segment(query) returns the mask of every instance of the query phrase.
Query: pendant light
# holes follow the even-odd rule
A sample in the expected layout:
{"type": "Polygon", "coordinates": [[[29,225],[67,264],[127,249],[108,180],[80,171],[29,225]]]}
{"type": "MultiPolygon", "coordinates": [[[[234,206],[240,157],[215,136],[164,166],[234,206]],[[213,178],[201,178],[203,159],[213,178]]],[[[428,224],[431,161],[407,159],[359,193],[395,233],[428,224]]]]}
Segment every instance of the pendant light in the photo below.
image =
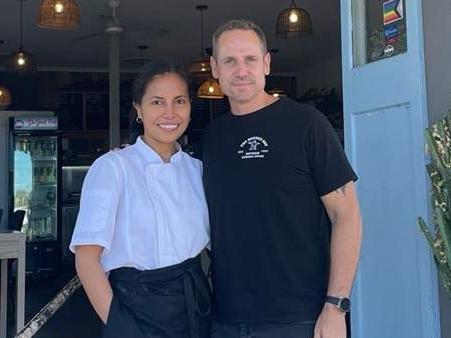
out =
{"type": "Polygon", "coordinates": [[[205,5],[199,5],[195,8],[200,12],[201,24],[201,49],[200,58],[197,59],[190,64],[188,70],[191,75],[196,77],[211,76],[211,71],[210,60],[209,56],[205,55],[204,36],[204,28],[203,11],[209,7],[205,5]]]}
{"type": "Polygon", "coordinates": [[[276,88],[272,89],[267,91],[269,92],[266,92],[276,98],[282,97],[286,97],[287,95],[283,89],[279,89],[276,88]]]}
{"type": "Polygon", "coordinates": [[[197,93],[197,97],[201,98],[210,99],[223,99],[224,97],[218,82],[214,79],[213,78],[209,78],[203,82],[199,88],[197,93]]]}
{"type": "Polygon", "coordinates": [[[80,18],[79,15],[79,8],[77,4],[74,0],[42,0],[38,10],[38,13],[36,23],[38,27],[46,29],[61,30],[68,30],[76,28],[78,26],[80,18]]]}
{"type": "Polygon", "coordinates": [[[11,103],[11,94],[7,87],[1,86],[0,87],[0,107],[6,107],[10,105],[11,103]]]}
{"type": "Polygon", "coordinates": [[[34,60],[34,56],[30,53],[25,51],[23,48],[23,0],[20,0],[20,35],[19,46],[18,50],[10,54],[9,59],[9,68],[11,71],[24,74],[34,72],[36,68],[34,60]]]}
{"type": "Polygon", "coordinates": [[[209,56],[205,55],[204,34],[204,28],[203,11],[209,7],[205,5],[199,5],[195,8],[200,11],[201,21],[201,57],[190,64],[189,68],[189,72],[192,76],[200,78],[207,78],[203,82],[198,89],[197,93],[197,97],[207,99],[222,99],[224,96],[220,88],[219,84],[216,80],[212,78],[211,73],[210,59],[209,56]]]}
{"type": "Polygon", "coordinates": [[[299,37],[303,37],[312,35],[312,23],[310,14],[304,9],[300,8],[296,6],[295,0],[292,0],[290,7],[282,11],[278,16],[276,24],[276,36],[284,38],[299,37]]]}
{"type": "MultiPolygon", "coordinates": [[[[271,95],[276,98],[285,97],[287,96],[287,94],[283,89],[270,86],[272,88],[268,90],[267,89],[267,93],[271,95]]],[[[275,48],[271,48],[269,51],[271,55],[271,62],[275,62],[276,60],[276,56],[279,52],[279,49],[275,48]]]]}

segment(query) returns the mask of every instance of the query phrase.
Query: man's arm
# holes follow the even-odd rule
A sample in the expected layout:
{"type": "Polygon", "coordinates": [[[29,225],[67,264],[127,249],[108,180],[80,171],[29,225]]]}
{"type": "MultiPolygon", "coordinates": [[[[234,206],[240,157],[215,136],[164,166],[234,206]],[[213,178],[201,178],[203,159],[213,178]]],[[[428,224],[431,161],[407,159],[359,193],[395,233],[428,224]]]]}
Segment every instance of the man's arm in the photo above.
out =
{"type": "MultiPolygon", "coordinates": [[[[357,266],[359,256],[361,241],[361,217],[354,182],[351,181],[338,189],[321,197],[321,199],[325,207],[332,224],[331,249],[330,247],[331,261],[328,290],[328,295],[338,297],[349,297],[357,266]]],[[[314,338],[346,338],[345,316],[333,304],[326,303],[316,323],[314,338]]]]}

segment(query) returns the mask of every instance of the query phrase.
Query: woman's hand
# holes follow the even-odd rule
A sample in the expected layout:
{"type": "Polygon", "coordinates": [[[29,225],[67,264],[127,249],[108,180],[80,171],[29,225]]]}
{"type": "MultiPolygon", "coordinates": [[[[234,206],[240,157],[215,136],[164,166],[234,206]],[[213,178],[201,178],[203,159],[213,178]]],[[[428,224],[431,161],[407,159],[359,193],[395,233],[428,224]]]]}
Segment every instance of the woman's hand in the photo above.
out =
{"type": "Polygon", "coordinates": [[[100,257],[104,247],[97,245],[81,245],[76,247],[76,270],[85,291],[93,307],[103,322],[106,323],[108,317],[109,311],[113,296],[112,289],[100,263],[100,257]]]}

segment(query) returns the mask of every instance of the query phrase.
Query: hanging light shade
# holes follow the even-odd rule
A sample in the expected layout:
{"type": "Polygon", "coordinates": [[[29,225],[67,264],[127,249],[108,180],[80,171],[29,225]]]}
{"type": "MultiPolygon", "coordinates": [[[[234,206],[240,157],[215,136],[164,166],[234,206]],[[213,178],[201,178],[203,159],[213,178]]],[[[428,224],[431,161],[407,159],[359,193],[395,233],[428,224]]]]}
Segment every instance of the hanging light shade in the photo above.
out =
{"type": "Polygon", "coordinates": [[[33,72],[36,70],[36,65],[34,61],[34,57],[31,53],[27,52],[23,49],[23,0],[20,0],[20,26],[19,47],[17,51],[15,51],[9,55],[8,69],[14,72],[23,74],[33,72]]]}
{"type": "Polygon", "coordinates": [[[79,9],[77,3],[73,0],[42,0],[38,10],[38,13],[36,23],[38,27],[46,29],[63,30],[67,30],[76,28],[78,26],[80,18],[79,13],[79,9]]]}
{"type": "Polygon", "coordinates": [[[224,94],[222,92],[218,82],[214,79],[210,78],[206,80],[205,80],[198,89],[197,93],[197,97],[201,98],[210,99],[220,99],[224,98],[224,94]]]}
{"type": "Polygon", "coordinates": [[[11,104],[11,94],[9,90],[5,87],[4,86],[0,86],[0,107],[2,107],[7,106],[11,104]]]}
{"type": "Polygon", "coordinates": [[[287,95],[284,90],[280,89],[279,89],[273,88],[275,89],[268,90],[268,94],[272,95],[272,96],[277,98],[280,97],[286,97],[287,95]]]}
{"type": "Polygon", "coordinates": [[[200,58],[190,63],[188,70],[191,75],[197,77],[207,76],[211,76],[211,68],[210,61],[209,57],[203,57],[205,58],[200,58]]]}
{"type": "Polygon", "coordinates": [[[203,11],[209,7],[205,5],[197,5],[196,8],[200,13],[201,29],[201,50],[199,58],[190,63],[188,70],[191,75],[195,77],[211,77],[211,73],[210,58],[205,55],[204,38],[204,28],[203,11]]]}
{"type": "Polygon", "coordinates": [[[281,12],[278,16],[276,24],[276,35],[283,38],[300,37],[308,36],[312,35],[312,23],[310,14],[305,10],[296,6],[295,0],[292,0],[291,6],[281,12]]]}
{"type": "Polygon", "coordinates": [[[35,62],[34,57],[31,53],[27,52],[21,48],[20,49],[10,54],[9,59],[9,63],[8,68],[12,71],[18,73],[23,73],[21,74],[30,73],[36,71],[36,66],[35,62]]]}

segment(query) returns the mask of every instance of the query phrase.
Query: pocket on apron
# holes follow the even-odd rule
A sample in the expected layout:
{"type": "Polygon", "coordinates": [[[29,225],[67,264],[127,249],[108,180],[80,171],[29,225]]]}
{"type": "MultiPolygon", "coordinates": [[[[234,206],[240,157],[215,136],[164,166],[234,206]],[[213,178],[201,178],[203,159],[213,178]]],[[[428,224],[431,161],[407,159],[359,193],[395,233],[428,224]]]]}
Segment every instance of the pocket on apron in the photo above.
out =
{"type": "Polygon", "coordinates": [[[141,338],[147,338],[142,332],[137,325],[135,320],[128,310],[120,304],[120,300],[117,296],[113,294],[113,296],[103,334],[103,338],[122,338],[126,337],[141,338]]]}
{"type": "Polygon", "coordinates": [[[109,335],[110,329],[109,330],[110,324],[114,318],[116,310],[117,297],[113,294],[108,313],[103,332],[103,338],[110,337],[109,335]]]}

